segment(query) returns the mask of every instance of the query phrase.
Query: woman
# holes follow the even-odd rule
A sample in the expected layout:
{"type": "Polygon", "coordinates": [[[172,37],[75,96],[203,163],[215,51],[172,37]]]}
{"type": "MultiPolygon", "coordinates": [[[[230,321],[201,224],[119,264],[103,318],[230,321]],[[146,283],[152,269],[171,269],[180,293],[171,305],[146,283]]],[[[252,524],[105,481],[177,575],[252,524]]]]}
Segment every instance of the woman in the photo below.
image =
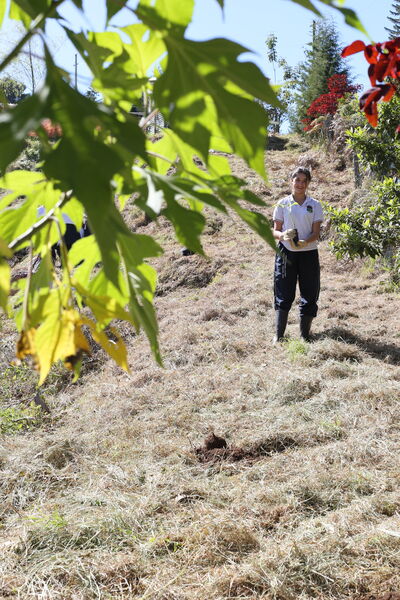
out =
{"type": "Polygon", "coordinates": [[[273,233],[275,239],[279,242],[278,246],[280,251],[276,256],[274,275],[274,302],[276,319],[274,342],[282,340],[287,325],[288,313],[295,298],[296,286],[298,280],[300,292],[300,333],[302,338],[309,341],[310,331],[312,320],[317,314],[318,307],[317,303],[320,287],[320,271],[317,245],[320,234],[320,227],[323,220],[323,211],[320,203],[306,194],[311,178],[311,173],[307,168],[299,167],[291,174],[292,193],[278,202],[273,213],[274,228],[273,233]]]}

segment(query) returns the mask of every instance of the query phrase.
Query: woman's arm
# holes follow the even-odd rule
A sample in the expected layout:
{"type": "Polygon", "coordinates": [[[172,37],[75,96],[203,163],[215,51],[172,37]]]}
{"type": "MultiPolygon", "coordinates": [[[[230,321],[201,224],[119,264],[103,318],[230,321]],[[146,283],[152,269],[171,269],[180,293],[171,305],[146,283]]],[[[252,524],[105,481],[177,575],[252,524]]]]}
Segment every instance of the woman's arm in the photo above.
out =
{"type": "Polygon", "coordinates": [[[283,221],[274,220],[273,236],[276,240],[281,241],[283,236],[282,228],[283,224],[283,221]]]}

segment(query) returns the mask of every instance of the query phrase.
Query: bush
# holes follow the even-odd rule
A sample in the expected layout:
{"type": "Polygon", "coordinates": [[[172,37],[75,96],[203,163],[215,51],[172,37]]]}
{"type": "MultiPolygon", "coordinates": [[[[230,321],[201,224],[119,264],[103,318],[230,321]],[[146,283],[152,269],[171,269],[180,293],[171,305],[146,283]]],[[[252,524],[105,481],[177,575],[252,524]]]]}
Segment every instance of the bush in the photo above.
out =
{"type": "Polygon", "coordinates": [[[377,127],[373,128],[367,123],[363,126],[356,127],[353,131],[347,131],[348,143],[357,155],[364,169],[369,169],[377,178],[382,179],[392,171],[400,172],[400,140],[396,130],[400,122],[400,98],[395,97],[389,102],[384,102],[379,105],[379,121],[377,127]]]}
{"type": "Polygon", "coordinates": [[[383,256],[388,263],[393,283],[400,281],[400,181],[388,177],[382,182],[375,183],[371,190],[377,196],[374,202],[370,201],[350,209],[334,208],[330,206],[326,207],[334,229],[334,238],[329,244],[338,258],[348,257],[352,259],[358,256],[367,256],[374,257],[383,256]]]}

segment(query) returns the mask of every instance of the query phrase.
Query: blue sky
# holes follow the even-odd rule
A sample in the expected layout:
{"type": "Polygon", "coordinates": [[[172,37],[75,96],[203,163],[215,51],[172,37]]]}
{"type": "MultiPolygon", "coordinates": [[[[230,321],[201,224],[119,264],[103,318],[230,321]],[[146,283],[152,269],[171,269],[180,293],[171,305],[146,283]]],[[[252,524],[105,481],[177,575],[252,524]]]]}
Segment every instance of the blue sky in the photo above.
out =
{"type": "MultiPolygon", "coordinates": [[[[312,21],[315,17],[313,13],[287,0],[225,0],[225,8],[223,14],[216,0],[196,0],[193,20],[187,31],[187,37],[198,40],[202,40],[217,37],[226,37],[240,43],[251,50],[255,54],[243,56],[248,60],[253,60],[269,77],[274,76],[266,58],[265,41],[269,34],[276,33],[278,40],[278,55],[284,57],[292,67],[302,60],[306,45],[310,40],[310,29],[312,21]]],[[[392,5],[392,0],[347,0],[345,6],[355,10],[373,40],[380,41],[388,39],[384,27],[389,25],[387,18],[392,5]]],[[[338,28],[344,46],[356,39],[362,39],[368,43],[368,38],[360,32],[346,25],[342,16],[338,11],[328,8],[316,0],[315,3],[325,16],[333,18],[338,28]]],[[[87,19],[85,26],[97,30],[102,29],[104,22],[104,13],[99,9],[103,3],[96,0],[86,0],[85,4],[87,19]]],[[[361,54],[349,58],[348,62],[355,78],[363,87],[368,87],[367,65],[361,54]]],[[[74,50],[63,44],[57,52],[57,61],[72,73],[74,60],[74,50]]],[[[78,72],[81,89],[89,84],[88,75],[82,60],[78,65],[78,72]]],[[[123,10],[115,19],[116,24],[126,25],[132,19],[130,14],[123,10]]],[[[64,10],[67,17],[77,23],[77,16],[70,3],[66,1],[64,10]]],[[[136,2],[130,4],[135,7],[136,2]]]]}
{"type": "MultiPolygon", "coordinates": [[[[272,67],[267,63],[265,41],[269,34],[275,33],[278,39],[278,55],[286,59],[291,66],[298,64],[303,58],[306,45],[310,40],[310,29],[312,21],[315,17],[313,13],[288,0],[225,0],[225,8],[223,14],[216,0],[196,0],[193,20],[187,31],[187,38],[201,40],[217,37],[225,37],[238,42],[251,50],[254,54],[242,56],[247,60],[253,60],[268,76],[273,77],[272,67]]],[[[384,41],[387,37],[384,27],[389,25],[387,18],[392,5],[392,0],[347,0],[344,6],[355,9],[373,41],[384,41]]],[[[104,2],[97,0],[88,0],[84,1],[86,20],[82,21],[72,3],[67,0],[62,7],[62,11],[71,23],[79,27],[80,22],[86,29],[103,30],[105,15],[103,8],[104,2]]],[[[338,11],[329,8],[315,0],[314,2],[325,16],[333,18],[338,28],[344,46],[356,39],[362,39],[368,43],[368,38],[360,32],[346,25],[342,16],[338,11]]],[[[51,32],[55,39],[56,57],[57,62],[72,74],[74,70],[74,48],[52,28],[51,32]]],[[[367,65],[361,53],[347,59],[356,81],[364,87],[368,87],[367,65]]],[[[83,62],[78,56],[78,75],[79,87],[83,92],[90,84],[90,75],[83,62]]],[[[133,21],[131,13],[122,10],[115,18],[115,24],[125,25],[133,21]]],[[[131,6],[136,6],[137,2],[132,0],[131,6]]]]}

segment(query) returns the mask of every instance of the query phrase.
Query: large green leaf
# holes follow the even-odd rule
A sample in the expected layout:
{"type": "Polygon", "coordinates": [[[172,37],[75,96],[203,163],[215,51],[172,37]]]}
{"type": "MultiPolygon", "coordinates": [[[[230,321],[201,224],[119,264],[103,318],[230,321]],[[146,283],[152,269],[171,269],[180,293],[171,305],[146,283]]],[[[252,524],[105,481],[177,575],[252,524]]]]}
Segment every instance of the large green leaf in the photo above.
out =
{"type": "Polygon", "coordinates": [[[134,24],[121,29],[123,33],[127,34],[131,41],[130,45],[125,43],[124,47],[133,61],[135,66],[134,72],[137,77],[146,78],[149,74],[149,69],[159,60],[161,56],[166,50],[165,45],[160,37],[150,30],[143,24],[134,24]]]}
{"type": "MultiPolygon", "coordinates": [[[[0,214],[0,230],[5,240],[10,243],[18,237],[28,231],[40,218],[38,211],[39,207],[43,207],[44,213],[53,208],[60,198],[60,194],[59,190],[55,190],[52,185],[44,180],[42,174],[19,171],[7,173],[0,183],[5,182],[13,192],[6,197],[7,203],[3,202],[5,207],[17,196],[21,196],[25,197],[24,201],[18,205],[5,208],[0,214]],[[18,176],[22,179],[18,186],[18,176]],[[39,174],[41,180],[36,180],[39,174]]],[[[34,236],[35,246],[36,251],[40,251],[42,246],[47,238],[49,242],[54,242],[58,237],[57,229],[53,226],[53,233],[51,237],[43,230],[34,236]]],[[[63,232],[65,229],[65,223],[60,218],[60,227],[63,232]]],[[[30,243],[27,238],[24,243],[18,246],[20,249],[30,243]]]]}
{"type": "Polygon", "coordinates": [[[154,0],[141,0],[138,7],[135,11],[138,18],[148,25],[152,29],[156,29],[165,32],[169,32],[178,37],[183,37],[186,29],[192,18],[194,6],[194,0],[154,0]]]}
{"type": "Polygon", "coordinates": [[[204,42],[195,42],[166,35],[165,40],[168,50],[168,64],[165,72],[157,81],[154,87],[156,104],[171,123],[172,129],[187,143],[192,145],[207,162],[211,135],[221,135],[221,131],[234,150],[261,174],[265,176],[263,157],[267,116],[261,106],[251,99],[257,98],[274,105],[279,104],[268,81],[253,63],[240,63],[237,58],[248,49],[233,42],[217,39],[204,42]]]}
{"type": "Polygon", "coordinates": [[[143,133],[133,121],[122,122],[109,110],[84,97],[62,80],[54,69],[49,69],[48,84],[53,90],[55,101],[49,103],[48,109],[50,118],[61,125],[63,132],[62,138],[58,145],[45,159],[43,170],[47,176],[63,182],[63,189],[73,189],[75,195],[85,207],[91,230],[96,236],[101,252],[105,271],[112,281],[117,282],[119,259],[116,243],[117,233],[127,229],[114,203],[111,184],[114,174],[131,165],[135,156],[146,157],[143,133]]]}
{"type": "Polygon", "coordinates": [[[102,94],[105,103],[116,102],[125,110],[129,111],[133,103],[140,101],[143,89],[148,82],[148,76],[139,76],[140,69],[133,56],[133,51],[130,44],[123,43],[121,38],[116,32],[103,32],[97,33],[89,32],[88,37],[82,33],[76,33],[67,29],[66,32],[71,41],[76,47],[94,75],[92,86],[102,94]]]}

